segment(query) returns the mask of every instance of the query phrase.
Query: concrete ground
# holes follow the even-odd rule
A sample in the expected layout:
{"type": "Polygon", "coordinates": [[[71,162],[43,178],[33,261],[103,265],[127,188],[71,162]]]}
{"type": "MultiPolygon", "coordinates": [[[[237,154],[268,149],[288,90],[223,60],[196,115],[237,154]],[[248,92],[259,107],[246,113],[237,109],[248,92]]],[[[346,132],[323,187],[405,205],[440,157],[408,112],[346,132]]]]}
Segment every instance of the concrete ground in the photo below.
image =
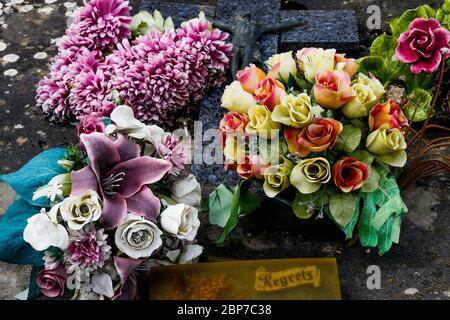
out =
{"type": "MultiPolygon", "coordinates": [[[[202,218],[203,222],[199,237],[200,243],[206,247],[205,252],[209,258],[244,259],[311,257],[337,257],[342,292],[344,299],[450,299],[450,220],[447,215],[450,202],[448,192],[449,176],[436,176],[421,182],[403,194],[410,210],[402,226],[400,244],[381,258],[375,250],[367,250],[358,245],[351,248],[346,247],[342,237],[331,235],[312,235],[289,229],[271,212],[247,217],[223,246],[219,247],[212,243],[218,236],[218,230],[208,224],[206,214],[202,218]],[[379,265],[381,272],[381,289],[369,290],[366,285],[367,269],[371,265],[379,265]]],[[[54,41],[64,33],[67,16],[73,6],[82,1],[44,0],[13,0],[14,5],[8,5],[2,0],[0,4],[0,173],[16,171],[28,160],[46,148],[65,145],[75,142],[75,132],[73,128],[54,125],[44,119],[35,104],[35,84],[47,73],[47,65],[55,53],[54,41]]],[[[294,0],[284,5],[300,8],[291,2],[299,2],[305,9],[331,9],[354,8],[358,14],[362,53],[367,51],[367,46],[380,31],[368,31],[365,23],[368,15],[366,11],[369,4],[380,4],[383,26],[394,16],[425,1],[416,0],[406,1],[362,1],[294,0]]],[[[0,263],[0,299],[13,299],[16,294],[28,287],[30,267],[0,263]]],[[[14,198],[14,192],[4,184],[0,182],[0,215],[14,198]]],[[[435,6],[443,1],[426,1],[435,6]]],[[[198,2],[215,3],[210,0],[198,2]]]]}

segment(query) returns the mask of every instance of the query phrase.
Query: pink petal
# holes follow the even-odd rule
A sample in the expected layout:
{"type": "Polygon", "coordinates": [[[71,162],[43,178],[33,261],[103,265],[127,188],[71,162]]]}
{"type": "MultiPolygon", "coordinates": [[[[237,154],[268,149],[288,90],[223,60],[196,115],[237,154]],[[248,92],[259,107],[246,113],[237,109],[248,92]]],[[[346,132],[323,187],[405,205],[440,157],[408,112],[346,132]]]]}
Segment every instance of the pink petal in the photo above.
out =
{"type": "Polygon", "coordinates": [[[139,145],[131,141],[123,135],[119,134],[117,140],[114,142],[120,155],[121,159],[122,162],[135,158],[139,157],[140,153],[140,149],[139,145]]]}
{"type": "Polygon", "coordinates": [[[172,167],[172,163],[168,161],[147,156],[136,158],[120,163],[113,168],[106,176],[115,175],[119,173],[125,173],[124,177],[116,191],[126,198],[130,197],[140,190],[143,185],[153,183],[159,181],[172,167]]]}
{"type": "Polygon", "coordinates": [[[83,193],[88,190],[93,190],[99,193],[98,182],[97,178],[94,172],[92,171],[91,166],[89,166],[77,171],[73,171],[71,175],[72,175],[72,179],[71,194],[73,196],[79,195],[83,193]]]}
{"type": "Polygon", "coordinates": [[[416,18],[410,25],[408,30],[418,29],[425,30],[431,29],[432,30],[436,29],[440,27],[440,23],[436,19],[432,19],[416,18]]]}
{"type": "Polygon", "coordinates": [[[126,217],[127,213],[127,204],[125,198],[119,194],[110,195],[104,194],[103,201],[103,208],[101,218],[101,222],[105,227],[107,229],[113,229],[119,225],[126,217]]]}
{"type": "Polygon", "coordinates": [[[417,74],[419,74],[422,70],[426,73],[431,73],[435,71],[439,66],[440,63],[442,59],[442,54],[438,51],[436,51],[430,58],[418,61],[417,62],[412,64],[410,68],[412,73],[417,74]]]}
{"type": "Polygon", "coordinates": [[[128,211],[147,218],[154,221],[156,220],[160,213],[160,209],[161,205],[160,201],[152,192],[148,187],[144,186],[137,193],[130,197],[126,199],[128,211]]]}
{"type": "Polygon", "coordinates": [[[396,50],[396,55],[401,62],[406,63],[411,63],[418,60],[420,56],[417,51],[413,50],[410,48],[410,44],[407,39],[409,35],[410,34],[406,32],[401,35],[398,40],[399,45],[398,46],[396,50]]]}
{"type": "Polygon", "coordinates": [[[120,162],[121,158],[116,146],[104,133],[94,132],[89,134],[81,134],[80,140],[84,145],[91,163],[92,170],[94,171],[99,179],[107,170],[115,165],[120,162]]]}
{"type": "Polygon", "coordinates": [[[449,41],[450,43],[450,31],[449,31],[446,29],[442,28],[438,28],[433,31],[436,41],[436,49],[446,48],[450,48],[449,41]]]}

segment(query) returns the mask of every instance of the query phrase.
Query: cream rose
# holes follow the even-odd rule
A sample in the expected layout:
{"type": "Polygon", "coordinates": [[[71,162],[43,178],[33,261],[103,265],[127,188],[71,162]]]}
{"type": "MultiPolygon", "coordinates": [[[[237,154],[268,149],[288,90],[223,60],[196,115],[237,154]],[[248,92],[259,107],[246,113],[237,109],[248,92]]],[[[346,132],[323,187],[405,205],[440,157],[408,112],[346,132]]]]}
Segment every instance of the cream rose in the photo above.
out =
{"type": "Polygon", "coordinates": [[[407,156],[405,150],[407,146],[402,132],[396,128],[390,128],[388,124],[382,124],[379,128],[368,135],[366,141],[366,149],[378,156],[380,160],[392,166],[398,167],[402,167],[406,164],[407,156]]]}
{"type": "Polygon", "coordinates": [[[353,89],[356,94],[347,104],[342,107],[343,114],[349,118],[358,118],[362,117],[367,116],[369,111],[377,102],[384,93],[384,88],[378,79],[374,77],[370,78],[363,74],[359,72],[357,80],[353,85],[353,89]]]}
{"type": "Polygon", "coordinates": [[[297,69],[295,61],[292,56],[292,51],[272,55],[266,62],[269,68],[268,76],[273,77],[273,78],[287,82],[289,79],[290,75],[295,76],[297,75],[297,69]]]}
{"type": "Polygon", "coordinates": [[[264,180],[263,189],[265,193],[268,197],[272,198],[290,186],[289,176],[293,167],[293,163],[289,160],[281,156],[282,162],[278,165],[271,166],[265,169],[264,174],[265,182],[264,180]]]}
{"type": "Polygon", "coordinates": [[[331,170],[329,162],[325,158],[319,157],[317,158],[312,158],[301,160],[292,170],[290,177],[291,184],[297,188],[300,193],[304,194],[308,194],[313,193],[318,190],[321,186],[321,184],[327,183],[331,177],[331,170]]]}
{"type": "Polygon", "coordinates": [[[162,240],[161,238],[162,232],[154,223],[134,214],[128,214],[127,219],[119,225],[115,233],[115,242],[119,250],[120,250],[130,257],[136,259],[144,257],[148,257],[152,255],[154,251],[160,248],[162,244],[162,240]]]}
{"type": "Polygon", "coordinates": [[[243,89],[239,81],[236,80],[226,87],[221,98],[222,107],[231,111],[237,111],[246,114],[251,106],[255,105],[256,103],[255,99],[254,99],[253,95],[243,89]]]}
{"type": "Polygon", "coordinates": [[[325,72],[334,70],[335,62],[335,56],[336,50],[334,49],[311,48],[304,48],[296,52],[296,57],[298,61],[298,64],[305,77],[309,82],[314,83],[316,74],[320,74],[325,72]]]}
{"type": "Polygon", "coordinates": [[[179,204],[170,206],[164,210],[161,214],[160,220],[162,229],[172,235],[180,239],[191,241],[195,239],[198,229],[200,225],[200,221],[198,218],[198,210],[195,208],[185,204],[179,204]]]}
{"type": "Polygon", "coordinates": [[[184,203],[193,207],[199,208],[202,199],[201,192],[201,186],[194,175],[190,173],[190,175],[186,177],[175,182],[172,186],[172,198],[178,203],[184,203]]]}
{"type": "Polygon", "coordinates": [[[272,119],[273,121],[285,124],[285,125],[297,128],[301,128],[308,124],[312,120],[313,116],[311,101],[309,96],[305,93],[301,93],[300,95],[296,96],[290,95],[286,95],[281,98],[281,104],[275,107],[272,113],[272,119]]]}
{"type": "Polygon", "coordinates": [[[67,222],[69,228],[73,230],[79,230],[88,223],[96,221],[99,219],[102,212],[102,203],[97,193],[93,190],[89,190],[78,196],[71,196],[63,200],[60,207],[60,213],[63,220],[67,222]]]}
{"type": "Polygon", "coordinates": [[[269,110],[267,106],[257,105],[253,105],[248,111],[249,122],[246,128],[246,132],[250,134],[258,134],[264,137],[270,137],[275,134],[278,134],[274,130],[280,129],[281,125],[279,123],[272,121],[272,114],[270,110],[269,110]]]}

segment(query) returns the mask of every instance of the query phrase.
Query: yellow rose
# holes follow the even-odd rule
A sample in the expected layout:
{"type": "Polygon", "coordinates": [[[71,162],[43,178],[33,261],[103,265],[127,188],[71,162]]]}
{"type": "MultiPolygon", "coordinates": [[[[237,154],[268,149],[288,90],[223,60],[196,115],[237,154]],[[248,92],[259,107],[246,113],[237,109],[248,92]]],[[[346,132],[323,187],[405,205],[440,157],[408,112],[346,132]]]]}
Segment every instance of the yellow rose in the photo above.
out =
{"type": "Polygon", "coordinates": [[[246,114],[251,105],[257,104],[252,94],[245,91],[241,86],[240,82],[236,80],[226,87],[221,98],[222,107],[231,111],[235,111],[246,114]]]}
{"type": "Polygon", "coordinates": [[[331,175],[331,171],[329,162],[325,158],[320,157],[316,158],[302,159],[292,170],[290,176],[290,180],[291,184],[297,188],[300,193],[304,194],[308,194],[313,193],[319,189],[320,189],[321,185],[330,181],[331,175]]]}
{"type": "Polygon", "coordinates": [[[290,186],[289,176],[293,167],[293,163],[289,160],[281,156],[281,163],[277,165],[271,166],[265,169],[264,174],[264,180],[263,188],[266,195],[271,198],[275,197],[276,195],[290,186]]]}
{"type": "Polygon", "coordinates": [[[223,152],[227,163],[233,163],[237,164],[242,163],[244,162],[246,153],[245,152],[245,139],[239,139],[232,135],[229,135],[226,140],[225,145],[223,152]]]}
{"type": "Polygon", "coordinates": [[[362,117],[367,116],[369,111],[376,103],[384,93],[384,87],[377,78],[373,77],[370,78],[363,74],[359,72],[357,81],[354,83],[353,88],[357,95],[345,105],[341,109],[344,115],[349,118],[358,118],[362,117]]]}
{"type": "Polygon", "coordinates": [[[281,97],[281,104],[275,107],[272,113],[272,120],[293,127],[297,128],[301,128],[308,124],[312,120],[313,116],[312,107],[310,98],[305,92],[297,96],[288,95],[281,97]]]}
{"type": "Polygon", "coordinates": [[[292,56],[292,51],[283,53],[274,55],[267,60],[266,63],[269,67],[268,76],[273,77],[273,78],[287,82],[291,73],[295,77],[297,73],[297,69],[295,61],[292,56]]]}
{"type": "Polygon", "coordinates": [[[248,113],[249,122],[246,128],[246,132],[250,134],[258,134],[264,137],[270,137],[273,135],[278,134],[278,130],[282,126],[278,123],[273,121],[271,116],[272,114],[270,110],[269,110],[267,106],[258,105],[254,105],[249,108],[248,113]]]}
{"type": "Polygon", "coordinates": [[[368,135],[366,141],[366,148],[372,153],[378,156],[380,160],[392,166],[398,167],[402,167],[406,164],[407,156],[405,150],[407,146],[402,132],[396,128],[390,128],[388,124],[382,124],[379,128],[368,135]]]}
{"type": "Polygon", "coordinates": [[[320,74],[325,72],[334,70],[335,62],[335,57],[336,49],[329,49],[325,50],[321,48],[304,48],[296,52],[296,56],[300,70],[302,71],[305,77],[309,82],[314,83],[316,74],[320,74]]]}

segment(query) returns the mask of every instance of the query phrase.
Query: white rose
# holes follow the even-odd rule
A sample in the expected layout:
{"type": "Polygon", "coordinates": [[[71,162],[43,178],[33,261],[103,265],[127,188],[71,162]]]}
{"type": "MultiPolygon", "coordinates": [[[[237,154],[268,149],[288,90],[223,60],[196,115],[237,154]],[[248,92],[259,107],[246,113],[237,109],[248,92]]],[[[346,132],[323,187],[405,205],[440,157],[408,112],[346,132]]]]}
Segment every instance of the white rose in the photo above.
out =
{"type": "Polygon", "coordinates": [[[268,75],[273,77],[279,80],[288,81],[291,74],[296,77],[297,71],[296,64],[292,56],[292,51],[276,54],[270,57],[266,62],[270,68],[268,75]]]}
{"type": "Polygon", "coordinates": [[[239,81],[236,80],[226,87],[221,98],[221,103],[223,108],[227,109],[230,111],[237,111],[246,114],[249,108],[257,103],[252,94],[249,93],[243,89],[239,81]]]}
{"type": "Polygon", "coordinates": [[[70,229],[76,230],[80,230],[87,224],[98,220],[102,212],[102,204],[100,199],[97,193],[93,190],[89,190],[78,196],[71,196],[63,200],[60,207],[60,212],[63,220],[67,222],[70,229]]]}
{"type": "MultiPolygon", "coordinates": [[[[194,262],[201,255],[203,251],[203,247],[199,245],[195,244],[191,244],[186,246],[182,249],[178,249],[172,250],[167,252],[166,255],[167,259],[171,262],[166,262],[166,264],[176,263],[179,264],[189,264],[194,262]]],[[[164,264],[163,260],[161,264],[164,264]]]]}
{"type": "Polygon", "coordinates": [[[143,257],[148,257],[152,255],[154,251],[161,247],[162,243],[161,237],[162,233],[159,229],[153,222],[146,220],[142,217],[131,214],[128,214],[127,219],[118,226],[115,235],[115,243],[119,249],[130,257],[137,259],[143,257]]]}
{"type": "Polygon", "coordinates": [[[179,180],[174,183],[172,187],[172,198],[178,203],[184,203],[191,206],[196,208],[200,208],[202,196],[201,195],[201,186],[194,175],[191,174],[185,178],[179,180]]]}
{"type": "Polygon", "coordinates": [[[194,240],[196,236],[198,229],[200,225],[200,221],[198,218],[198,210],[195,208],[185,204],[179,204],[170,206],[164,210],[161,214],[161,225],[163,230],[176,237],[180,239],[184,239],[190,241],[194,240]]]}
{"type": "Polygon", "coordinates": [[[28,223],[24,230],[23,235],[24,240],[30,244],[36,251],[43,251],[52,246],[65,250],[67,248],[69,240],[69,236],[67,231],[64,226],[58,223],[57,218],[57,213],[59,208],[59,204],[51,208],[50,212],[46,212],[43,208],[40,213],[34,215],[27,220],[28,223]]]}
{"type": "Polygon", "coordinates": [[[335,56],[336,50],[334,49],[311,48],[304,48],[296,52],[296,56],[300,63],[300,67],[302,70],[306,79],[311,83],[315,81],[315,75],[326,71],[330,71],[334,69],[335,63],[335,56]]]}

